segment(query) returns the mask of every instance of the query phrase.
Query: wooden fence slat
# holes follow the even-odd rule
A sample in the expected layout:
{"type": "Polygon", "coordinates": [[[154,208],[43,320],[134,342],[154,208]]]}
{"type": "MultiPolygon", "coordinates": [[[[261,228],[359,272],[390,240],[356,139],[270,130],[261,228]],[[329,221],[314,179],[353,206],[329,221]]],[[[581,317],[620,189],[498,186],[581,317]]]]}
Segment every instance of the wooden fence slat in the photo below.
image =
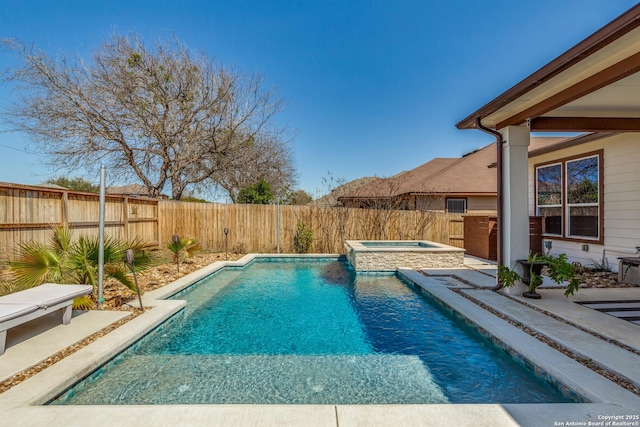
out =
{"type": "MultiPolygon", "coordinates": [[[[106,233],[115,237],[132,239],[136,238],[162,246],[175,234],[196,239],[205,250],[225,251],[224,227],[229,229],[229,251],[275,253],[278,240],[277,235],[278,211],[280,216],[280,248],[282,253],[294,253],[293,242],[298,222],[303,222],[311,227],[314,236],[313,251],[320,253],[342,253],[344,240],[384,239],[393,240],[429,240],[464,247],[462,215],[431,211],[386,211],[370,209],[314,207],[310,206],[244,205],[182,202],[112,195],[107,195],[105,211],[106,233]]],[[[75,230],[76,237],[82,235],[98,235],[99,194],[88,193],[24,185],[0,183],[0,228],[0,250],[10,257],[21,242],[32,241],[47,242],[51,235],[50,226],[67,225],[75,230]]]]}

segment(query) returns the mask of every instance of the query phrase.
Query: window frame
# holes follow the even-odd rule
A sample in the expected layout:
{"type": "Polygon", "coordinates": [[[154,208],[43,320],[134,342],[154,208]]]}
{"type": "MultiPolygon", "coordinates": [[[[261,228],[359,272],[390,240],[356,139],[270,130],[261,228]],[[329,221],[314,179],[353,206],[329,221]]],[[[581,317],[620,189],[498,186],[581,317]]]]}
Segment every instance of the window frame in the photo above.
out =
{"type": "Polygon", "coordinates": [[[448,197],[446,198],[445,199],[445,211],[448,213],[452,213],[449,208],[449,201],[462,201],[464,204],[464,211],[462,212],[453,212],[454,213],[465,214],[466,214],[468,210],[467,205],[467,198],[455,197],[448,197]]]}
{"type": "Polygon", "coordinates": [[[564,171],[563,161],[556,161],[548,163],[534,166],[535,176],[535,209],[536,215],[540,216],[540,208],[560,208],[561,215],[560,228],[560,233],[544,233],[545,236],[554,237],[563,237],[565,229],[564,228],[564,214],[563,216],[564,209],[563,202],[565,195],[565,187],[563,183],[564,171]],[[559,184],[560,188],[560,204],[550,204],[540,205],[539,202],[538,184],[539,180],[539,169],[551,167],[554,166],[560,166],[560,180],[559,184]]]}
{"type": "MultiPolygon", "coordinates": [[[[538,205],[538,169],[550,166],[557,164],[561,164],[561,182],[562,186],[561,205],[561,235],[555,234],[544,233],[543,237],[551,239],[578,242],[604,244],[604,185],[603,164],[604,152],[602,149],[541,163],[534,164],[534,211],[536,215],[539,215],[541,207],[550,207],[551,205],[538,205]],[[598,203],[577,204],[568,202],[568,184],[567,163],[573,162],[584,159],[592,158],[596,156],[598,171],[598,203]],[[597,237],[579,236],[570,234],[570,208],[575,207],[590,207],[596,206],[598,215],[597,237]]],[[[554,207],[558,205],[552,205],[554,207]]]]}

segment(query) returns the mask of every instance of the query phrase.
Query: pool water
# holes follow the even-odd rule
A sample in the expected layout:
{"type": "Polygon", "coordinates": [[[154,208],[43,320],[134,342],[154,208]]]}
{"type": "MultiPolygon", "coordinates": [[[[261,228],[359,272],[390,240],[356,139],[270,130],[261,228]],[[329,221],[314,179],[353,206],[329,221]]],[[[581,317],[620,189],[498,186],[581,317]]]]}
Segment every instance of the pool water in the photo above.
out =
{"type": "Polygon", "coordinates": [[[187,300],[187,307],[182,317],[174,321],[90,382],[86,381],[56,401],[61,404],[407,404],[434,403],[519,403],[570,402],[561,393],[443,308],[432,304],[417,290],[391,275],[356,275],[344,261],[329,260],[320,262],[255,262],[245,269],[224,269],[192,287],[177,298],[187,300]]]}
{"type": "Polygon", "coordinates": [[[416,241],[363,241],[359,242],[365,247],[370,248],[437,248],[438,246],[429,244],[424,242],[416,241]]]}

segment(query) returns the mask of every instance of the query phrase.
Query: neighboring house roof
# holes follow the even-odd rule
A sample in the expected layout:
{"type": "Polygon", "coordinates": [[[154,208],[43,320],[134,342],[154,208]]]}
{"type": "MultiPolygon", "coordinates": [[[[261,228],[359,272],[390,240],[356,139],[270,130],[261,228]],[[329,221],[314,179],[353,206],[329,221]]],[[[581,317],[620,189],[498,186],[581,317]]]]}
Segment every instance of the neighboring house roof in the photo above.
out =
{"type": "Polygon", "coordinates": [[[529,153],[535,152],[539,150],[548,149],[548,148],[557,144],[563,141],[567,141],[569,139],[573,139],[565,136],[561,137],[530,137],[530,144],[528,148],[529,153]]]}
{"type": "MultiPolygon", "coordinates": [[[[614,132],[599,132],[584,134],[571,138],[560,138],[560,140],[548,145],[534,147],[530,147],[529,152],[529,157],[532,157],[552,152],[590,142],[612,136],[618,133],[614,132]]],[[[549,140],[553,138],[545,138],[549,140]]]]}
{"type": "MultiPolygon", "coordinates": [[[[358,199],[380,199],[391,198],[403,195],[445,194],[458,195],[496,195],[497,189],[497,175],[495,167],[496,159],[496,147],[493,143],[459,158],[436,158],[414,169],[387,179],[378,178],[340,197],[339,200],[358,199]]],[[[538,150],[566,141],[567,137],[532,137],[529,151],[538,150]]]]}
{"type": "Polygon", "coordinates": [[[495,160],[495,145],[491,144],[460,158],[436,158],[414,169],[399,175],[385,179],[380,178],[340,198],[343,199],[389,198],[411,194],[496,193],[496,174],[494,169],[490,169],[489,165],[495,160]]]}
{"type": "Polygon", "coordinates": [[[39,187],[57,189],[64,190],[68,190],[68,188],[57,184],[43,183],[39,184],[34,184],[34,186],[39,187]]]}
{"type": "Polygon", "coordinates": [[[314,206],[334,206],[338,205],[338,198],[378,178],[374,177],[362,177],[351,181],[339,186],[334,189],[330,193],[311,202],[307,205],[314,206]]]}
{"type": "MultiPolygon", "coordinates": [[[[129,185],[120,186],[106,187],[106,194],[114,194],[134,196],[153,197],[144,185],[138,184],[127,184],[129,185]]],[[[165,195],[161,195],[158,197],[164,199],[169,198],[165,195]]]]}

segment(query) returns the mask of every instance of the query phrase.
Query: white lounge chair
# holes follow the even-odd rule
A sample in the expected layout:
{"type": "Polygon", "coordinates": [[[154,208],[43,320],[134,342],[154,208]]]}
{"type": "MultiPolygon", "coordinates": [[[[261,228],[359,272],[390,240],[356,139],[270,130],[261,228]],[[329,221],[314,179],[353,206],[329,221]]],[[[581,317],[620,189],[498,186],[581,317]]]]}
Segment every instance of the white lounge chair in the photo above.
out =
{"type": "Polygon", "coordinates": [[[93,289],[91,285],[44,284],[39,286],[0,297],[0,355],[4,354],[7,330],[21,324],[62,308],[62,316],[63,324],[69,324],[71,320],[73,299],[77,297],[91,293],[93,289]]]}

